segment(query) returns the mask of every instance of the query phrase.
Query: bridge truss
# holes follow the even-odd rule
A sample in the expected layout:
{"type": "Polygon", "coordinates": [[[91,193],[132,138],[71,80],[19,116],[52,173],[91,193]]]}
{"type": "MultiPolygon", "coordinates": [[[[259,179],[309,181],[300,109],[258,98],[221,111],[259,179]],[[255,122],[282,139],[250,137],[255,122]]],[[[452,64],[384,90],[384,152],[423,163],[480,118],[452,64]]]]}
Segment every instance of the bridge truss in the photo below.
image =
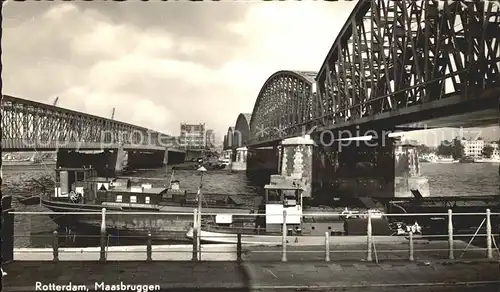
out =
{"type": "Polygon", "coordinates": [[[401,0],[361,0],[356,5],[333,45],[316,77],[317,92],[310,90],[312,79],[278,72],[265,83],[257,99],[252,117],[250,145],[301,135],[305,129],[333,129],[366,121],[396,115],[399,110],[418,112],[422,108],[433,108],[435,104],[459,103],[473,99],[486,98],[476,104],[484,103],[485,107],[498,102],[500,83],[500,1],[475,1],[401,0]]]}
{"type": "Polygon", "coordinates": [[[317,73],[313,72],[287,71],[279,71],[268,78],[258,95],[250,121],[250,138],[252,142],[265,140],[271,137],[281,137],[301,130],[295,126],[303,124],[312,118],[312,108],[315,85],[314,79],[317,73]]]}
{"type": "Polygon", "coordinates": [[[117,121],[70,110],[24,99],[4,95],[2,99],[2,148],[6,151],[12,150],[47,149],[56,149],[61,146],[74,149],[77,144],[86,149],[95,148],[100,149],[102,145],[113,146],[124,145],[147,146],[153,148],[160,146],[158,138],[162,134],[148,129],[117,121]]]}

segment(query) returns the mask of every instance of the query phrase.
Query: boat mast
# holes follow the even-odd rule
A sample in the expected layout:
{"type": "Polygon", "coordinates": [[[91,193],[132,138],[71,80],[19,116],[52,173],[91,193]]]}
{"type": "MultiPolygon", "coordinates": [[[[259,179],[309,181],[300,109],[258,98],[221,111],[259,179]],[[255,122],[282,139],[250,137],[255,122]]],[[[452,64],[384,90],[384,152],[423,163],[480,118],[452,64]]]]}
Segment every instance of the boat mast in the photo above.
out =
{"type": "MultiPolygon", "coordinates": [[[[201,167],[198,168],[197,171],[201,172],[200,182],[199,187],[197,192],[198,210],[198,214],[201,214],[202,202],[202,190],[203,178],[204,172],[208,171],[205,168],[202,164],[201,167]]],[[[201,220],[201,217],[200,218],[201,220]]]]}

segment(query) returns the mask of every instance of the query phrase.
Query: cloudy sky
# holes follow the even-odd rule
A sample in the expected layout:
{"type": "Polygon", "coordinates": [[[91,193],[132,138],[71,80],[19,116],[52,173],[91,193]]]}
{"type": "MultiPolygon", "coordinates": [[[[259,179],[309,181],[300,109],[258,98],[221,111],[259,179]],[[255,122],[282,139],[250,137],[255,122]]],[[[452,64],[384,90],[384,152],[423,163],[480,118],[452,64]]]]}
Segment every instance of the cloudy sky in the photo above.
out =
{"type": "Polygon", "coordinates": [[[176,135],[179,131],[179,123],[206,122],[207,127],[214,128],[220,137],[234,124],[239,113],[252,111],[257,94],[266,79],[274,72],[283,69],[318,70],[339,31],[355,3],[342,1],[335,3],[310,2],[268,3],[259,2],[245,3],[189,3],[185,2],[143,3],[123,3],[21,3],[11,2],[4,8],[3,63],[4,94],[50,103],[59,95],[59,106],[103,116],[111,116],[112,108],[116,108],[115,119],[129,122],[176,135]]]}
{"type": "Polygon", "coordinates": [[[3,55],[3,93],[50,104],[59,95],[59,106],[106,117],[116,108],[115,119],[151,128],[169,134],[178,135],[180,122],[194,123],[205,122],[208,128],[214,128],[220,140],[229,126],[234,125],[239,112],[251,113],[257,95],[264,82],[273,73],[282,69],[317,71],[355,3],[346,1],[330,2],[256,2],[245,3],[213,2],[191,3],[183,2],[143,3],[131,1],[125,3],[107,2],[41,2],[23,3],[9,2],[4,8],[4,17],[2,45],[3,55]]]}

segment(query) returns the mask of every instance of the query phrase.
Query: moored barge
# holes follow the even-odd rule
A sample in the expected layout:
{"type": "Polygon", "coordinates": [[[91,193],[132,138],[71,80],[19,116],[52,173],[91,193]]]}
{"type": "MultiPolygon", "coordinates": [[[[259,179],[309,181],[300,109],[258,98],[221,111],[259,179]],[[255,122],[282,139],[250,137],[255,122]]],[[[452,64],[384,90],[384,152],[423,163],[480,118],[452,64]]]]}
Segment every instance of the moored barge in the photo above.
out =
{"type": "MultiPolygon", "coordinates": [[[[337,237],[333,239],[336,243],[353,244],[366,241],[368,218],[367,212],[371,212],[372,235],[377,237],[377,242],[392,242],[399,239],[394,236],[400,236],[399,240],[405,241],[410,229],[418,238],[438,238],[430,235],[441,235],[446,236],[448,228],[447,215],[442,215],[450,209],[457,213],[477,213],[474,215],[453,217],[454,234],[472,234],[479,232],[478,227],[484,228],[485,215],[477,215],[490,209],[492,213],[500,212],[500,201],[498,197],[488,197],[452,198],[433,197],[423,198],[418,196],[396,200],[380,201],[368,198],[359,198],[365,207],[358,207],[353,210],[343,209],[343,204],[339,203],[337,208],[332,207],[317,211],[304,205],[302,194],[302,189],[299,182],[282,176],[271,176],[271,184],[265,186],[265,202],[259,209],[260,216],[227,216],[219,222],[202,222],[201,226],[191,227],[185,237],[193,239],[194,229],[198,227],[198,233],[201,241],[217,243],[236,243],[239,233],[243,244],[282,244],[282,238],[283,222],[286,222],[288,242],[306,245],[323,245],[325,240],[325,233],[337,237]],[[421,216],[417,213],[429,213],[440,214],[433,216],[421,216]],[[287,216],[282,215],[286,211],[287,216]]],[[[500,233],[500,216],[492,216],[492,227],[493,235],[500,233]]]]}
{"type": "MultiPolygon", "coordinates": [[[[155,240],[186,240],[185,235],[193,221],[193,212],[198,202],[195,195],[190,194],[181,189],[178,181],[173,181],[169,187],[154,187],[149,183],[133,186],[129,178],[113,178],[97,177],[95,171],[90,168],[57,168],[56,173],[56,184],[53,197],[41,199],[41,204],[55,212],[68,212],[73,214],[55,214],[50,216],[60,227],[78,231],[87,234],[98,234],[101,224],[100,213],[103,207],[110,213],[106,215],[106,229],[114,235],[145,237],[149,232],[155,240]],[[141,212],[141,214],[123,214],[127,212],[141,212]],[[97,214],[87,214],[93,211],[97,214]]],[[[251,213],[253,209],[237,196],[233,195],[207,195],[202,202],[205,212],[216,213],[251,213]]]]}
{"type": "MultiPolygon", "coordinates": [[[[332,236],[342,236],[350,242],[366,241],[366,229],[368,218],[359,214],[370,211],[372,215],[371,220],[373,228],[372,235],[377,236],[380,240],[395,241],[391,238],[394,233],[387,218],[378,210],[352,210],[331,208],[325,212],[325,210],[319,212],[303,206],[302,189],[297,181],[286,179],[279,179],[272,181],[278,176],[271,176],[271,184],[265,186],[265,200],[258,213],[263,215],[244,216],[246,215],[234,216],[228,215],[217,222],[202,222],[199,232],[201,241],[217,243],[237,243],[237,233],[241,234],[242,244],[281,244],[283,223],[286,222],[287,232],[290,238],[290,243],[296,243],[306,245],[324,245],[326,231],[332,236]],[[342,215],[332,216],[328,215],[337,212],[342,215]],[[321,213],[326,214],[321,217],[321,213]]],[[[186,237],[192,239],[195,225],[186,233],[186,237]]]]}

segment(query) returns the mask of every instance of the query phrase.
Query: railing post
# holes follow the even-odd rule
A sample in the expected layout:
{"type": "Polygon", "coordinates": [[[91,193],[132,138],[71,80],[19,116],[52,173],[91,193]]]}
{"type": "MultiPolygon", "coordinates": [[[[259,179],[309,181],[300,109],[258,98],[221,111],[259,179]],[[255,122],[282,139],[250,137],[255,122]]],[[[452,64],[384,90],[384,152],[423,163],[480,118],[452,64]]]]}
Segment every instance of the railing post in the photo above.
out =
{"type": "Polygon", "coordinates": [[[325,232],[325,261],[328,262],[330,261],[330,246],[329,235],[329,231],[325,232]]]}
{"type": "Polygon", "coordinates": [[[202,208],[198,209],[198,215],[197,219],[198,229],[197,244],[198,256],[198,260],[201,261],[202,259],[202,255],[201,236],[201,230],[202,224],[201,209],[202,208]]]}
{"type": "Polygon", "coordinates": [[[410,228],[409,235],[409,261],[414,261],[414,247],[413,236],[413,232],[410,228]]]}
{"type": "Polygon", "coordinates": [[[487,248],[487,258],[491,260],[492,258],[493,260],[492,245],[492,234],[491,215],[491,211],[492,210],[488,209],[486,211],[486,232],[487,240],[486,238],[487,248]]]}
{"type": "Polygon", "coordinates": [[[283,210],[283,216],[282,235],[282,262],[286,262],[287,260],[286,248],[287,242],[287,231],[286,216],[287,214],[286,210],[283,210]]]}
{"type": "Polygon", "coordinates": [[[448,236],[449,254],[449,260],[454,260],[454,250],[453,237],[454,239],[453,230],[453,218],[452,210],[450,209],[448,209],[448,236]]]}
{"type": "Polygon", "coordinates": [[[198,240],[198,235],[197,214],[197,209],[194,209],[193,224],[193,248],[192,261],[198,261],[198,249],[197,242],[198,244],[197,238],[198,240]]]}
{"type": "Polygon", "coordinates": [[[59,260],[59,254],[58,250],[59,246],[58,233],[59,232],[55,231],[53,233],[53,262],[58,262],[59,260]]]}
{"type": "Polygon", "coordinates": [[[150,232],[149,232],[147,236],[147,261],[152,261],[152,236],[150,232]]]}
{"type": "Polygon", "coordinates": [[[237,261],[240,262],[242,261],[242,242],[241,233],[238,233],[237,236],[237,261]]]}
{"type": "Polygon", "coordinates": [[[106,261],[106,224],[105,220],[106,212],[106,208],[102,208],[102,218],[100,234],[100,257],[99,261],[103,262],[106,261]]]}
{"type": "Polygon", "coordinates": [[[372,260],[373,262],[372,255],[372,250],[373,244],[372,239],[373,241],[372,234],[372,225],[371,210],[368,211],[367,228],[367,255],[366,260],[371,262],[372,260]]]}

